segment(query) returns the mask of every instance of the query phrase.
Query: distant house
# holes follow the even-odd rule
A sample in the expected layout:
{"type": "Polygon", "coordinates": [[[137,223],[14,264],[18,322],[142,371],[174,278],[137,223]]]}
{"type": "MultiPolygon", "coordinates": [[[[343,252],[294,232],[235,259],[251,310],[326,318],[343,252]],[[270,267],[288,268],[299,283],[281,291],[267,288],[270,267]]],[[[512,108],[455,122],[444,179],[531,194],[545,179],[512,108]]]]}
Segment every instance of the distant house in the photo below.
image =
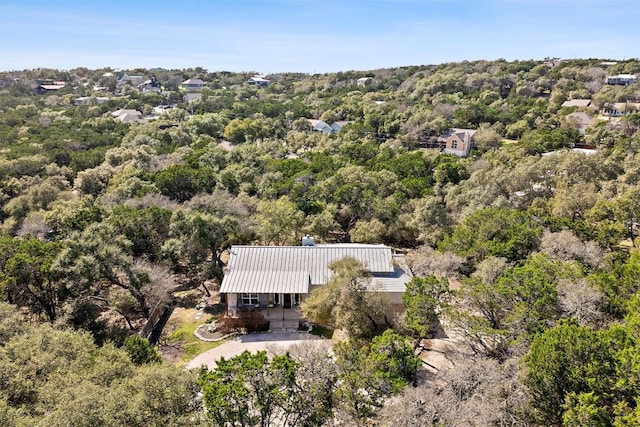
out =
{"type": "Polygon", "coordinates": [[[330,125],[325,122],[321,120],[307,119],[307,120],[311,126],[313,131],[321,132],[327,134],[331,134],[339,132],[345,126],[354,122],[352,121],[338,121],[331,124],[330,125]]]}
{"type": "Polygon", "coordinates": [[[156,106],[153,108],[153,112],[158,115],[161,115],[172,109],[176,107],[176,105],[174,104],[172,105],[160,105],[156,106]]]}
{"type": "Polygon", "coordinates": [[[194,102],[201,99],[203,95],[201,94],[203,93],[186,93],[185,95],[184,93],[183,100],[184,102],[189,103],[194,102]]]}
{"type": "Polygon", "coordinates": [[[619,75],[605,76],[605,83],[609,85],[628,85],[632,84],[636,82],[636,76],[631,74],[617,74],[619,75]]]}
{"type": "Polygon", "coordinates": [[[62,81],[46,80],[42,80],[36,89],[36,92],[41,95],[52,92],[58,91],[66,86],[66,82],[62,81]]]}
{"type": "Polygon", "coordinates": [[[586,113],[582,112],[573,112],[564,117],[567,122],[568,122],[577,124],[580,134],[584,136],[586,128],[595,120],[591,116],[586,113]]]}
{"type": "Polygon", "coordinates": [[[334,132],[333,128],[328,124],[322,120],[308,119],[307,120],[311,126],[313,131],[321,132],[326,134],[330,134],[334,132]]]}
{"type": "Polygon", "coordinates": [[[439,139],[444,143],[443,153],[448,154],[453,154],[460,157],[467,157],[470,153],[471,149],[475,146],[475,142],[473,139],[473,135],[478,131],[469,129],[464,129],[452,128],[439,139]]]}
{"type": "Polygon", "coordinates": [[[336,131],[336,133],[342,130],[342,128],[349,124],[354,123],[353,121],[339,121],[332,123],[330,126],[335,133],[336,131]]]}
{"type": "Polygon", "coordinates": [[[205,82],[203,80],[196,78],[190,78],[181,83],[180,86],[181,89],[190,90],[200,90],[205,86],[205,82]]]}
{"type": "Polygon", "coordinates": [[[622,103],[605,103],[601,110],[602,115],[610,117],[619,117],[635,112],[640,111],[640,103],[620,102],[622,103]]]}
{"type": "Polygon", "coordinates": [[[373,79],[372,77],[360,77],[362,78],[358,78],[356,81],[357,86],[365,86],[370,83],[373,79]]]}
{"type": "Polygon", "coordinates": [[[561,107],[581,107],[585,108],[590,106],[591,104],[591,100],[589,99],[571,99],[573,100],[568,100],[563,103],[561,107]]]}
{"type": "Polygon", "coordinates": [[[162,91],[160,83],[155,76],[154,76],[149,79],[145,81],[137,87],[144,93],[148,92],[152,92],[161,93],[162,91]]]}
{"type": "Polygon", "coordinates": [[[270,81],[260,76],[255,76],[248,79],[246,83],[250,85],[254,85],[258,86],[265,87],[269,85],[270,81]]]}
{"type": "Polygon", "coordinates": [[[110,98],[106,97],[97,97],[93,98],[91,97],[85,96],[83,97],[79,97],[73,100],[73,104],[76,105],[88,105],[92,103],[92,102],[98,105],[102,104],[108,101],[109,101],[110,98]]]}
{"type": "Polygon", "coordinates": [[[144,83],[145,79],[143,76],[135,75],[130,75],[124,74],[117,80],[116,87],[121,88],[128,84],[134,87],[137,87],[144,83]]]}
{"type": "Polygon", "coordinates": [[[393,304],[402,304],[402,296],[412,275],[402,255],[394,255],[390,247],[383,245],[359,244],[337,244],[315,245],[312,238],[305,236],[302,246],[232,246],[229,252],[229,261],[219,292],[225,294],[229,312],[234,315],[240,308],[265,308],[275,306],[289,308],[297,306],[307,297],[310,292],[325,285],[333,275],[329,265],[348,256],[361,262],[372,274],[372,285],[378,285],[374,290],[386,293],[393,304]]]}
{"type": "Polygon", "coordinates": [[[136,110],[128,109],[121,109],[112,113],[112,116],[117,120],[125,123],[138,122],[142,117],[142,113],[136,110]]]}

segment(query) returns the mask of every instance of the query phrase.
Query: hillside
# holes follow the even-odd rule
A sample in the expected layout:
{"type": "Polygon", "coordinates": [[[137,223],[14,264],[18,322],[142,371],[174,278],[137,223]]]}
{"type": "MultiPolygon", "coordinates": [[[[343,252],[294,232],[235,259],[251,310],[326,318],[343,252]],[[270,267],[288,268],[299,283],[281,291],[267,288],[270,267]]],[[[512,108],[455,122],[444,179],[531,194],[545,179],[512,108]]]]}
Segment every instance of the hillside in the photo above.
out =
{"type": "MultiPolygon", "coordinates": [[[[640,60],[548,59],[537,61],[479,61],[324,74],[285,73],[265,76],[193,68],[182,70],[44,69],[0,72],[0,300],[14,305],[33,322],[90,332],[96,346],[89,351],[103,356],[141,327],[155,305],[180,285],[183,290],[221,284],[227,251],[234,244],[297,245],[305,233],[324,243],[384,243],[406,254],[416,279],[406,297],[407,318],[394,320],[394,329],[418,341],[434,334],[434,324],[442,323],[463,338],[469,357],[455,361],[456,368],[404,391],[394,382],[395,400],[372,402],[366,415],[335,408],[336,417],[386,425],[466,425],[633,425],[639,421],[640,349],[638,306],[640,299],[640,95],[640,60]]],[[[16,392],[0,391],[0,419],[40,419],[43,410],[34,390],[28,399],[16,392]]],[[[9,356],[8,340],[0,333],[0,360],[9,356]]],[[[356,364],[372,360],[366,351],[356,364]]]]}

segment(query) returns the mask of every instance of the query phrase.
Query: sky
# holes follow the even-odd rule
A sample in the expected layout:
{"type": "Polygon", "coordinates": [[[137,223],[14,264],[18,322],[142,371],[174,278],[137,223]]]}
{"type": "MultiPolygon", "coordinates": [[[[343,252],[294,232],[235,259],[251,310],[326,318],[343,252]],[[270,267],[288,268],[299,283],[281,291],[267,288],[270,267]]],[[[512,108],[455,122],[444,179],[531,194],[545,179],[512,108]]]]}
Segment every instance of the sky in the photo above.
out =
{"type": "Polygon", "coordinates": [[[526,60],[549,57],[576,58],[626,59],[640,57],[640,0],[424,0],[130,0],[0,0],[0,71],[42,68],[72,69],[76,67],[126,69],[159,67],[173,69],[201,67],[211,71],[250,71],[268,74],[279,72],[317,73],[372,69],[484,59],[526,60]]]}

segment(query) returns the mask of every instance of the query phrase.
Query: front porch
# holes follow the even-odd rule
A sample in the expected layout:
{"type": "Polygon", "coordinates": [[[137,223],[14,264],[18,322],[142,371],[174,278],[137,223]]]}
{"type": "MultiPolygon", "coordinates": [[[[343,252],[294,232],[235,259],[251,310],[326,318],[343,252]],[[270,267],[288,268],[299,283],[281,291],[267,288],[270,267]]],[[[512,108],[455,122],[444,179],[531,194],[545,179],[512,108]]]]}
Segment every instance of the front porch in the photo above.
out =
{"type": "Polygon", "coordinates": [[[302,318],[299,306],[303,298],[303,294],[277,293],[270,293],[266,294],[256,293],[231,293],[227,295],[227,303],[228,313],[234,317],[238,312],[245,310],[258,310],[263,317],[270,322],[269,328],[271,331],[282,330],[293,331],[298,330],[299,323],[302,318]]]}
{"type": "Polygon", "coordinates": [[[298,331],[300,321],[302,318],[301,313],[299,308],[290,308],[288,309],[280,307],[274,307],[272,308],[262,309],[261,312],[265,318],[270,321],[269,331],[279,331],[283,330],[290,331],[298,331]]]}

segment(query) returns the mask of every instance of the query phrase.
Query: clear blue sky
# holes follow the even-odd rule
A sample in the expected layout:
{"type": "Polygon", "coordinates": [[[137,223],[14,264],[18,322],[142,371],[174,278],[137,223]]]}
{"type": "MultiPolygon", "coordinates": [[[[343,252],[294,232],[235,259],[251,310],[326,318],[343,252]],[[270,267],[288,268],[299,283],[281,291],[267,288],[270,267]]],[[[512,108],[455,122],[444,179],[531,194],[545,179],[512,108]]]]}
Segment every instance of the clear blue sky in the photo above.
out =
{"type": "Polygon", "coordinates": [[[115,0],[0,0],[0,70],[46,67],[67,69],[84,66],[92,69],[105,67],[124,68],[146,67],[183,68],[200,66],[212,71],[255,71],[269,74],[282,71],[319,72],[357,70],[481,59],[541,59],[545,57],[618,59],[640,57],[640,0],[225,0],[133,0],[129,1],[115,0]]]}

